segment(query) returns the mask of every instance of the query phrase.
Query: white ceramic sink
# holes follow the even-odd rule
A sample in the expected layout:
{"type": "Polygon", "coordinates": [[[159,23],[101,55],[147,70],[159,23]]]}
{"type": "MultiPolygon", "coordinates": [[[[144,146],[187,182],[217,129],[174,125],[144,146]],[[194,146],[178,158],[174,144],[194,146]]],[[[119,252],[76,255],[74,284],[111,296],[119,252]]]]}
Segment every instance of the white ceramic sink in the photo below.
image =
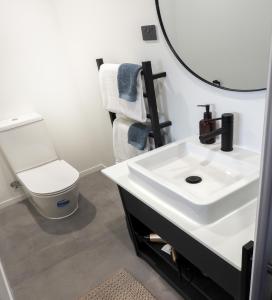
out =
{"type": "Polygon", "coordinates": [[[128,165],[130,172],[130,178],[137,184],[156,195],[164,199],[170,208],[180,210],[183,214],[197,223],[206,224],[212,223],[239,208],[256,197],[258,192],[259,178],[260,157],[258,153],[252,152],[235,146],[232,152],[221,152],[219,144],[207,145],[203,145],[195,138],[191,138],[186,140],[173,143],[140,156],[128,161],[128,165]],[[199,183],[195,184],[191,184],[185,181],[190,176],[198,176],[203,180],[199,183]]]}

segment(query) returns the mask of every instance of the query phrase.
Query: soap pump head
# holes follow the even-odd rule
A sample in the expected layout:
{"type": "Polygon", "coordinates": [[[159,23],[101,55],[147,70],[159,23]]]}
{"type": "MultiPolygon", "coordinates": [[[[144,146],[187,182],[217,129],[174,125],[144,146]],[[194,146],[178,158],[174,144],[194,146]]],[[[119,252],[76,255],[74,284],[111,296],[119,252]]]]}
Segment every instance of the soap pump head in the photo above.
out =
{"type": "Polygon", "coordinates": [[[198,107],[204,107],[206,108],[206,112],[204,112],[204,120],[208,120],[212,119],[212,113],[210,111],[210,104],[205,104],[207,105],[198,105],[198,107]]]}

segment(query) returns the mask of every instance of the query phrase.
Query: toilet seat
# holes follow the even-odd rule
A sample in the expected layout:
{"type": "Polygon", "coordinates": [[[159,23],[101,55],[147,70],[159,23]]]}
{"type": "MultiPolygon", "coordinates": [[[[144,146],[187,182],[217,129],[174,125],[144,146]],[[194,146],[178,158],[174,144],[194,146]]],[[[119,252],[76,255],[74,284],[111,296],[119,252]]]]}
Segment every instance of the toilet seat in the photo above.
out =
{"type": "Polygon", "coordinates": [[[65,193],[68,192],[73,189],[78,185],[78,179],[73,185],[68,187],[65,189],[52,193],[46,193],[40,194],[42,193],[37,193],[31,192],[32,196],[36,196],[49,197],[57,196],[65,193]]]}
{"type": "Polygon", "coordinates": [[[63,160],[55,160],[44,165],[28,170],[17,173],[17,177],[30,193],[37,195],[42,195],[44,196],[49,195],[53,195],[61,193],[73,188],[77,182],[79,178],[79,172],[69,164],[63,160]]]}

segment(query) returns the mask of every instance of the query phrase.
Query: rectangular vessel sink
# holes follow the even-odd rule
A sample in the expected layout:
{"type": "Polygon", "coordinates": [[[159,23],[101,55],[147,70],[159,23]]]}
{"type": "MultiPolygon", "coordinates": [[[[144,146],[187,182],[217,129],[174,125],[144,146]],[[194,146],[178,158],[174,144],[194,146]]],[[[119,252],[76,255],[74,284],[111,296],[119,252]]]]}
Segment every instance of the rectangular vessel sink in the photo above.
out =
{"type": "Polygon", "coordinates": [[[130,172],[130,178],[137,184],[148,191],[164,199],[166,205],[178,210],[184,215],[196,222],[202,224],[207,224],[212,223],[232,212],[236,210],[243,205],[257,197],[259,180],[260,154],[237,147],[231,152],[221,152],[219,144],[207,145],[203,145],[196,139],[191,138],[186,140],[173,143],[140,156],[128,161],[128,165],[130,172]]]}

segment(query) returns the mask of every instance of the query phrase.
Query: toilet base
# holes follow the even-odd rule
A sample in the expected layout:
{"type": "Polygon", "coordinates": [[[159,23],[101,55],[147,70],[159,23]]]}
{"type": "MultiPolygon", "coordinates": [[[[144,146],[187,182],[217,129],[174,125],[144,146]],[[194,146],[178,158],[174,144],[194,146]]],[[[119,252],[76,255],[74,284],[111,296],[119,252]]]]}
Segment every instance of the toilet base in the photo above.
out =
{"type": "Polygon", "coordinates": [[[54,219],[52,220],[62,219],[66,218],[74,214],[77,210],[79,206],[78,204],[79,198],[79,193],[78,186],[77,184],[70,189],[60,194],[54,195],[37,195],[29,194],[29,200],[39,213],[39,214],[48,219],[54,219]]]}

